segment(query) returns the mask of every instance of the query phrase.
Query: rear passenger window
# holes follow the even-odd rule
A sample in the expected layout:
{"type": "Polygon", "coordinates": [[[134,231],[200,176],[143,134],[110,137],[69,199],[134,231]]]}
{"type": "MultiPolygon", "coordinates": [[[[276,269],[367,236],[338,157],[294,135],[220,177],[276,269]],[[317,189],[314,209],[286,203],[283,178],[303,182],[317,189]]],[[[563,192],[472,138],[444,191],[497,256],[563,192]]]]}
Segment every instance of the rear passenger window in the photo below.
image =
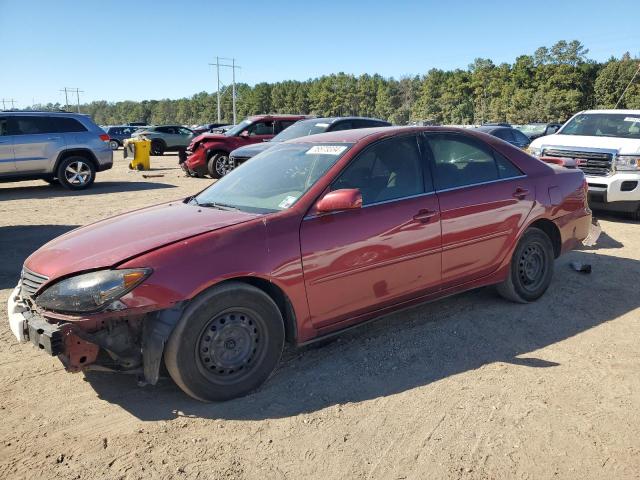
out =
{"type": "Polygon", "coordinates": [[[17,116],[13,117],[14,125],[14,134],[17,135],[41,134],[52,133],[57,133],[54,128],[48,117],[40,116],[17,116]]]}
{"type": "Polygon", "coordinates": [[[510,143],[514,141],[515,141],[514,137],[511,130],[507,129],[499,129],[493,132],[494,136],[510,143]]]}
{"type": "Polygon", "coordinates": [[[425,185],[421,157],[415,136],[407,136],[387,140],[377,143],[366,149],[349,165],[332,185],[331,190],[351,188],[359,189],[363,198],[363,205],[371,204],[414,196],[425,192],[425,185]]]}
{"type": "Polygon", "coordinates": [[[277,122],[278,130],[278,132],[283,130],[297,122],[295,121],[290,121],[282,120],[284,121],[277,122]]]}
{"type": "Polygon", "coordinates": [[[466,186],[519,176],[521,172],[505,158],[497,154],[495,159],[491,150],[470,139],[451,135],[433,135],[428,137],[428,141],[434,160],[436,190],[442,190],[466,186]]]}
{"type": "Polygon", "coordinates": [[[75,119],[66,117],[52,117],[50,120],[57,132],[61,133],[65,133],[82,132],[87,130],[80,122],[75,119]]]}
{"type": "Polygon", "coordinates": [[[351,122],[349,121],[341,121],[333,126],[333,128],[331,128],[331,131],[334,131],[349,130],[354,128],[351,122]]]}

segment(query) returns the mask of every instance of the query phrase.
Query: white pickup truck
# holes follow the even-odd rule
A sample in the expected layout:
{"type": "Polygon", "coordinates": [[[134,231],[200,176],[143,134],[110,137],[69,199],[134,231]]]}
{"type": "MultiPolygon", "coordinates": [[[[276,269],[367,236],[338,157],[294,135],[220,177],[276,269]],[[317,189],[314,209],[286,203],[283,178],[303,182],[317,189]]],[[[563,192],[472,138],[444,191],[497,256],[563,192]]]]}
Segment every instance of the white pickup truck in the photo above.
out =
{"type": "Polygon", "coordinates": [[[589,203],[592,209],[625,212],[630,213],[633,219],[640,221],[640,110],[588,110],[576,114],[555,134],[536,139],[530,145],[529,150],[531,154],[545,161],[568,166],[574,166],[583,170],[587,179],[589,191],[589,203]]]}

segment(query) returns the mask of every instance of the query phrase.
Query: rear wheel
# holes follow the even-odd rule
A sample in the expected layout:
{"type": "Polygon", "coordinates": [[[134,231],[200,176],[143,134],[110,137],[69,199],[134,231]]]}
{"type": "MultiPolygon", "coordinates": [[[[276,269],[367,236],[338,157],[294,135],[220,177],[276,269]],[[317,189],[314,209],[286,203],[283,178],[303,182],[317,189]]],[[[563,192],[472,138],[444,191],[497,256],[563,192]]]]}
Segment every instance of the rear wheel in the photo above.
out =
{"type": "Polygon", "coordinates": [[[523,235],[514,252],[511,262],[509,274],[506,280],[497,287],[499,294],[509,300],[520,303],[526,303],[536,300],[544,294],[551,282],[554,268],[554,252],[552,243],[548,236],[541,230],[537,228],[529,228],[523,235]]]}
{"type": "Polygon", "coordinates": [[[118,141],[113,139],[109,141],[109,145],[112,150],[116,150],[118,149],[120,145],[118,141]]]}
{"type": "Polygon", "coordinates": [[[190,396],[203,401],[222,401],[247,394],[262,384],[270,375],[279,361],[284,343],[284,324],[279,309],[269,296],[255,287],[238,282],[229,282],[213,289],[194,300],[188,308],[169,338],[164,354],[165,364],[170,375],[177,385],[190,396]]]}
{"type": "Polygon", "coordinates": [[[95,179],[95,168],[92,162],[85,157],[77,156],[72,156],[64,159],[59,164],[56,177],[61,185],[71,190],[79,190],[87,188],[92,185],[95,179]]]}

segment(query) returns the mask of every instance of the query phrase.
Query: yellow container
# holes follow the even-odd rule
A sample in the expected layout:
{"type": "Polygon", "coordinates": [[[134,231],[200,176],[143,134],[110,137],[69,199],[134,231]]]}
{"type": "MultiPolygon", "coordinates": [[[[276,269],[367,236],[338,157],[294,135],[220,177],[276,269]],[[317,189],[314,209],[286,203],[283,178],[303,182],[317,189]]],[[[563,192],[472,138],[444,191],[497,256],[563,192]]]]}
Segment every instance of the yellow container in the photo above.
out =
{"type": "Polygon", "coordinates": [[[136,139],[126,139],[124,142],[124,158],[133,157],[129,164],[129,169],[144,170],[150,170],[150,154],[151,142],[150,140],[136,139]]]}

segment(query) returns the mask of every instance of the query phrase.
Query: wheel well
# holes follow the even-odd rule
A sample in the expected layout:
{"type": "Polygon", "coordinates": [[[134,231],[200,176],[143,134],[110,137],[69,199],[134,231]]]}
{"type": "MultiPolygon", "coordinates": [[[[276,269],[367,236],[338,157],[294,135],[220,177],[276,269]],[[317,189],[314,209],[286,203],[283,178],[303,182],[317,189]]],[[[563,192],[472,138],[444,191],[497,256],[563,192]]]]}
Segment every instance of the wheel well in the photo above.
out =
{"type": "Polygon", "coordinates": [[[295,343],[297,335],[297,327],[295,313],[292,305],[289,299],[282,289],[275,284],[261,278],[253,277],[240,277],[227,280],[230,281],[242,282],[255,287],[261,290],[274,300],[280,311],[284,321],[286,342],[295,343]]]}
{"type": "Polygon", "coordinates": [[[210,150],[207,150],[207,152],[206,157],[208,162],[212,157],[213,156],[217,154],[221,154],[230,155],[228,154],[230,153],[220,149],[214,149],[210,150]]]}
{"type": "Polygon", "coordinates": [[[555,223],[547,219],[539,219],[532,223],[529,227],[534,227],[539,229],[546,233],[550,239],[553,245],[554,253],[555,258],[558,258],[561,252],[562,244],[561,235],[559,230],[555,223]]]}
{"type": "Polygon", "coordinates": [[[160,138],[152,138],[151,141],[152,145],[155,142],[160,144],[164,146],[166,149],[166,144],[165,140],[164,140],[160,138]]]}
{"type": "Polygon", "coordinates": [[[65,159],[71,156],[81,156],[85,158],[90,161],[96,170],[98,170],[98,163],[95,157],[91,151],[83,149],[69,149],[71,150],[66,150],[60,153],[56,162],[53,174],[55,176],[57,173],[58,168],[61,162],[65,159]]]}

